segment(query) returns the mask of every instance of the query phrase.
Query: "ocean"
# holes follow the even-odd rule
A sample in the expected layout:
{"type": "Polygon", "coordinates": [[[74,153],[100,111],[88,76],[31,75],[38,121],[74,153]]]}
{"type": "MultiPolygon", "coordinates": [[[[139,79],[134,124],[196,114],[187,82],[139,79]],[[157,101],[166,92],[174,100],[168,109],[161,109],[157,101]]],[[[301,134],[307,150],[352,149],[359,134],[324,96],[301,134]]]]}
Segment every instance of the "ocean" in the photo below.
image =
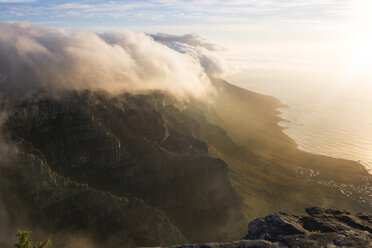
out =
{"type": "Polygon", "coordinates": [[[284,128],[285,133],[298,143],[299,149],[313,153],[358,161],[365,166],[370,173],[372,173],[372,85],[360,85],[353,83],[340,85],[323,83],[293,83],[251,83],[239,84],[241,87],[261,93],[273,96],[281,100],[288,107],[279,109],[281,113],[280,116],[283,120],[277,124],[284,128]]]}

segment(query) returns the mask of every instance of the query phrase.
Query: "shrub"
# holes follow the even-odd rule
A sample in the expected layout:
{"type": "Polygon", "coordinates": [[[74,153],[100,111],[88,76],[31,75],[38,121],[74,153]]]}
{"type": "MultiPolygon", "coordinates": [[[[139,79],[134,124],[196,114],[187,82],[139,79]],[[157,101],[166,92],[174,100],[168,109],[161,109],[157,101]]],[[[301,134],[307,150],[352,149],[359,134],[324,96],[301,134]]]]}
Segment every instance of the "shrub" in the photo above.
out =
{"type": "Polygon", "coordinates": [[[18,240],[18,242],[13,246],[16,248],[45,248],[49,246],[51,246],[51,235],[43,242],[40,241],[38,244],[34,245],[32,239],[29,237],[32,232],[30,231],[22,231],[18,230],[16,235],[15,236],[18,240]]]}

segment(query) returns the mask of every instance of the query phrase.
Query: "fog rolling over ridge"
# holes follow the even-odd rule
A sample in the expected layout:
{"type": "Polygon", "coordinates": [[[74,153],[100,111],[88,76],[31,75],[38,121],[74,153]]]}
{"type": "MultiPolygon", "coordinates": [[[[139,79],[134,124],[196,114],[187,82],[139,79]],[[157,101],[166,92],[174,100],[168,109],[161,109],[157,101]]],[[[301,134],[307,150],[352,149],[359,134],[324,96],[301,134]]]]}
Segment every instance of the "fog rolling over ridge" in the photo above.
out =
{"type": "Polygon", "coordinates": [[[150,35],[157,41],[160,42],[177,51],[183,54],[187,54],[200,61],[200,63],[205,70],[207,74],[211,76],[216,78],[225,76],[225,75],[233,72],[234,68],[224,59],[215,54],[216,51],[224,50],[224,48],[213,43],[208,42],[198,35],[196,34],[176,35],[172,35],[160,33],[150,35]]]}
{"type": "Polygon", "coordinates": [[[217,92],[211,81],[211,77],[220,77],[233,68],[214,53],[216,46],[197,35],[189,35],[187,41],[180,35],[177,41],[157,41],[155,36],[123,30],[98,34],[80,31],[69,33],[62,29],[40,27],[27,22],[12,24],[0,23],[0,89],[1,111],[4,121],[0,123],[1,133],[1,154],[11,155],[9,162],[2,157],[0,170],[1,182],[0,214],[1,230],[5,230],[0,245],[12,246],[14,233],[17,228],[34,230],[35,240],[42,239],[48,232],[53,233],[55,247],[96,247],[86,241],[100,239],[111,244],[119,243],[123,246],[172,244],[186,241],[185,236],[190,240],[208,240],[227,239],[234,234],[238,239],[240,226],[235,220],[243,221],[240,209],[240,202],[229,180],[227,166],[223,161],[208,155],[206,143],[200,139],[200,128],[194,119],[176,109],[179,100],[208,102],[217,92]],[[56,152],[64,157],[72,155],[70,160],[57,169],[60,159],[56,152]],[[82,174],[75,171],[69,175],[70,166],[78,163],[82,174]],[[198,206],[199,196],[211,202],[204,206],[198,206]],[[139,167],[141,176],[133,176],[132,166],[139,167]],[[71,140],[76,140],[74,152],[68,149],[71,140]],[[180,181],[181,186],[172,177],[185,179],[187,187],[180,181]],[[163,179],[172,185],[165,189],[163,179]],[[203,184],[203,189],[188,190],[203,184]],[[53,149],[44,151],[43,144],[53,149]],[[102,167],[109,173],[102,176],[102,167]],[[185,196],[177,200],[173,199],[176,195],[185,196]],[[178,120],[183,120],[187,125],[181,125],[178,120]],[[192,226],[198,222],[198,231],[192,226]],[[206,212],[215,214],[212,219],[206,212]],[[162,101],[170,101],[166,107],[162,101]],[[67,133],[59,137],[60,131],[67,133]],[[19,210],[26,214],[18,215],[19,210]],[[117,182],[118,175],[123,175],[117,182]],[[115,168],[122,170],[119,174],[115,168]]]}
{"type": "MultiPolygon", "coordinates": [[[[10,163],[18,163],[14,156],[18,156],[17,145],[13,144],[3,133],[3,121],[8,118],[8,110],[13,111],[12,101],[21,100],[20,96],[27,100],[29,95],[41,92],[61,92],[67,90],[93,90],[103,91],[116,95],[126,92],[133,93],[142,93],[155,90],[169,93],[182,100],[191,97],[205,100],[210,95],[215,94],[215,90],[210,81],[209,76],[219,77],[232,68],[218,56],[213,54],[214,49],[199,42],[207,42],[198,36],[191,36],[192,44],[186,44],[181,42],[164,44],[157,41],[149,35],[122,29],[116,32],[110,32],[99,34],[81,31],[69,33],[60,28],[48,28],[39,26],[26,22],[12,24],[0,23],[0,130],[0,170],[10,163]],[[187,48],[181,52],[177,49],[173,49],[172,45],[187,48]]],[[[10,204],[10,200],[0,195],[0,229],[3,236],[0,240],[0,245],[12,246],[13,242],[11,238],[17,228],[33,229],[37,239],[45,237],[45,232],[38,233],[39,228],[28,222],[25,217],[21,225],[13,225],[14,217],[9,214],[6,206],[10,204]]],[[[63,240],[65,247],[96,247],[88,240],[92,238],[85,234],[57,233],[54,238],[57,242],[56,247],[61,247],[57,240],[63,240]]],[[[1,186],[8,187],[3,181],[1,186]]]]}
{"type": "Polygon", "coordinates": [[[78,90],[87,89],[99,89],[114,93],[123,91],[134,92],[150,90],[163,90],[181,96],[205,96],[213,91],[207,74],[217,77],[223,75],[230,68],[227,63],[213,53],[215,46],[202,40],[200,36],[190,36],[187,42],[180,39],[176,42],[168,41],[165,45],[160,42],[156,42],[158,35],[150,36],[143,33],[137,33],[122,29],[116,32],[98,34],[80,31],[69,33],[60,28],[48,28],[37,26],[27,22],[11,24],[0,23],[0,86],[2,91],[20,91],[24,92],[41,89],[74,89],[78,90]]]}

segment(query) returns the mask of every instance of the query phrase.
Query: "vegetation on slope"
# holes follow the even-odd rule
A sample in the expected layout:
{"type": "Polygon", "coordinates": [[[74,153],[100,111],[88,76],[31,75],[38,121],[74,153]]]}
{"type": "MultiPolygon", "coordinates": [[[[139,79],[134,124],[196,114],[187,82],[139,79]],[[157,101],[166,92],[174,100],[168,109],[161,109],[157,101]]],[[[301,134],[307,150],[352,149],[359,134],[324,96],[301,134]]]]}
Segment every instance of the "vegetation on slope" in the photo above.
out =
{"type": "Polygon", "coordinates": [[[32,232],[30,231],[22,231],[18,230],[16,235],[15,236],[18,240],[14,246],[16,248],[46,248],[51,246],[51,240],[52,236],[50,235],[45,241],[41,241],[36,244],[33,244],[33,242],[31,238],[29,237],[32,232]]]}
{"type": "MultiPolygon", "coordinates": [[[[307,153],[299,150],[295,142],[285,135],[282,130],[276,123],[280,120],[276,108],[283,107],[281,103],[272,97],[261,95],[232,85],[220,80],[213,81],[219,93],[214,99],[213,106],[205,112],[209,121],[225,130],[225,146],[216,145],[214,141],[215,135],[208,135],[210,128],[201,129],[208,131],[201,135],[210,146],[210,153],[224,160],[229,166],[232,183],[244,200],[245,213],[249,218],[263,216],[272,212],[283,211],[300,214],[307,206],[316,205],[324,207],[335,207],[347,209],[353,212],[371,211],[371,206],[357,202],[343,194],[335,188],[310,182],[299,176],[297,172],[300,167],[319,171],[322,178],[327,181],[334,181],[340,183],[358,185],[370,181],[371,177],[362,165],[356,162],[307,153]],[[234,152],[231,151],[231,139],[235,144],[234,152]]],[[[201,111],[200,107],[196,107],[201,111]]]]}

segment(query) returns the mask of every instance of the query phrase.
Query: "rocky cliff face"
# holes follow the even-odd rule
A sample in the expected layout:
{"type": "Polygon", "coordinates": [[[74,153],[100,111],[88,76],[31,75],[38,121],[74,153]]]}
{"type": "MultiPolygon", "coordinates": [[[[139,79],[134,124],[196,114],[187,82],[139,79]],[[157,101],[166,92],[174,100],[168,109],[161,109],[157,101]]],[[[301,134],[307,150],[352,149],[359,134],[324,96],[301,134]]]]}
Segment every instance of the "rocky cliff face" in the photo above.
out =
{"type": "Polygon", "coordinates": [[[334,209],[327,209],[316,207],[306,209],[308,216],[289,215],[285,213],[277,213],[269,215],[264,218],[258,218],[251,222],[248,227],[248,233],[242,240],[231,243],[215,243],[174,246],[180,248],[239,248],[287,248],[337,247],[372,247],[372,215],[367,213],[354,216],[346,211],[334,209]]]}
{"type": "Polygon", "coordinates": [[[5,126],[13,141],[23,144],[21,150],[27,156],[31,154],[34,161],[41,162],[24,162],[26,170],[18,168],[19,179],[13,181],[22,182],[21,198],[28,204],[40,204],[40,212],[47,224],[56,228],[79,229],[93,229],[105,239],[117,240],[123,230],[121,226],[126,226],[124,237],[135,245],[178,243],[186,239],[190,241],[226,240],[238,232],[240,226],[235,224],[245,219],[241,213],[241,203],[229,180],[227,165],[222,160],[208,156],[208,145],[200,139],[200,127],[198,122],[181,112],[176,106],[177,100],[163,94],[137,95],[124,94],[114,97],[104,93],[82,92],[65,92],[57,96],[41,95],[21,101],[14,105],[5,126]],[[35,172],[28,167],[38,167],[45,166],[35,172]],[[144,240],[139,239],[142,233],[144,240]]]}

